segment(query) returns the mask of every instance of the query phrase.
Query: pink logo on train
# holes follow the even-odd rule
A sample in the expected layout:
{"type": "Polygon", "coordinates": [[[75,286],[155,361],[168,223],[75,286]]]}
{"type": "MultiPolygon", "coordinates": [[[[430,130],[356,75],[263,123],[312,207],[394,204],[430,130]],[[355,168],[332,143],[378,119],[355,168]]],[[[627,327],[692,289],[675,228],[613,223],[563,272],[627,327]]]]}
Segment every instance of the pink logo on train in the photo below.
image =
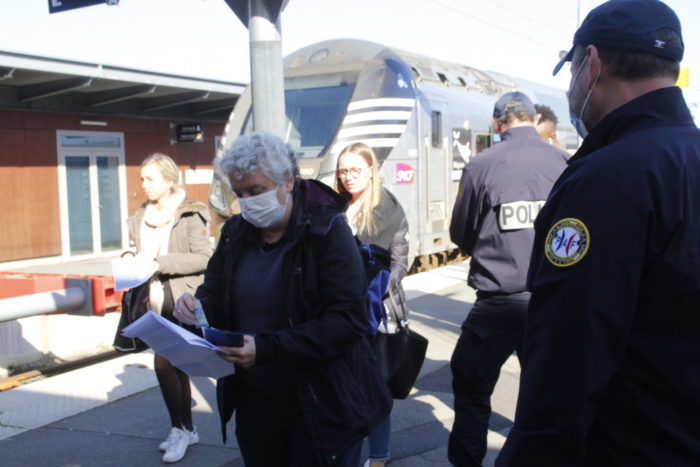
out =
{"type": "Polygon", "coordinates": [[[396,163],[396,173],[395,182],[398,184],[409,184],[414,182],[416,173],[415,169],[411,166],[407,164],[403,163],[396,163]]]}

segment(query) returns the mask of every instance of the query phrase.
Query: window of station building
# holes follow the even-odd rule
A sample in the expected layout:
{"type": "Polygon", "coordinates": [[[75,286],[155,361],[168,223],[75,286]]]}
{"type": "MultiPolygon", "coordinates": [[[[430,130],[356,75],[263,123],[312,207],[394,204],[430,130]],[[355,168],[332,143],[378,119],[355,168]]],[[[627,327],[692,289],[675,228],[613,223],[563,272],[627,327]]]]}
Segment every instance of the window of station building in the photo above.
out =
{"type": "Polygon", "coordinates": [[[432,147],[437,148],[442,147],[442,116],[441,112],[437,111],[433,111],[431,114],[431,121],[432,133],[431,137],[432,147]]]}

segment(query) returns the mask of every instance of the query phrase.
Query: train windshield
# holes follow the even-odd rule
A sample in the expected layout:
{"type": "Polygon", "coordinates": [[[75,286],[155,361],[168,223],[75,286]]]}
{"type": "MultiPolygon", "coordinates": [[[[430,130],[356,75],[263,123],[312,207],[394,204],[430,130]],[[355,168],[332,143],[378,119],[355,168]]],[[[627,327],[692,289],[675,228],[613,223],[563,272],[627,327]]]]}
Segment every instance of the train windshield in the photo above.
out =
{"type": "Polygon", "coordinates": [[[298,158],[315,158],[324,154],[327,147],[331,142],[341,123],[357,80],[357,72],[346,72],[310,76],[290,77],[285,79],[285,107],[287,120],[285,140],[295,149],[298,158]]]}

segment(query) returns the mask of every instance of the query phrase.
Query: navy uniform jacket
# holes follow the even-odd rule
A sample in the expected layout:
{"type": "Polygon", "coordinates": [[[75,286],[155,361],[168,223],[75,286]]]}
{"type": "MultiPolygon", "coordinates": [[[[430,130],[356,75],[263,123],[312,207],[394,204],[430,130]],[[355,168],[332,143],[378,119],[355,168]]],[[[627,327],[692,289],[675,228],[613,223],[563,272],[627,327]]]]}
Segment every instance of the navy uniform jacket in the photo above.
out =
{"type": "Polygon", "coordinates": [[[678,88],[672,87],[650,92],[611,112],[595,127],[556,184],[535,225],[536,236],[528,282],[532,294],[527,318],[519,398],[514,426],[496,464],[519,466],[638,466],[643,465],[700,466],[700,302],[700,135],[678,88]]]}
{"type": "Polygon", "coordinates": [[[565,168],[567,153],[541,140],[533,126],[513,127],[503,133],[501,142],[475,156],[463,170],[457,198],[453,210],[450,228],[451,240],[471,257],[468,284],[476,290],[500,293],[512,293],[526,291],[526,276],[534,235],[533,222],[556,180],[565,168]]]}

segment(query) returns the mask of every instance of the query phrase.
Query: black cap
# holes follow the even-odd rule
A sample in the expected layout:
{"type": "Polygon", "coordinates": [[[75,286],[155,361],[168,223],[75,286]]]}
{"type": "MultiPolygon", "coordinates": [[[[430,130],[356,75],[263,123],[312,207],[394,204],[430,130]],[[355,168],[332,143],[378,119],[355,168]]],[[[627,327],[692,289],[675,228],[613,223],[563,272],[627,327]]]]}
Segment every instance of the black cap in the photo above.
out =
{"type": "Polygon", "coordinates": [[[669,28],[673,30],[681,37],[681,27],[678,17],[672,9],[659,0],[611,0],[590,11],[575,34],[573,42],[574,46],[560,61],[553,70],[553,75],[557,74],[565,62],[572,60],[574,49],[577,45],[593,45],[606,48],[634,52],[643,52],[657,55],[669,59],[678,61],[682,60],[684,49],[682,39],[680,46],[653,39],[654,33],[664,28],[669,28]]]}
{"type": "Polygon", "coordinates": [[[526,95],[518,91],[513,92],[509,92],[500,97],[494,106],[493,118],[498,119],[502,116],[508,113],[525,112],[532,114],[534,116],[536,112],[533,103],[526,95]]]}

